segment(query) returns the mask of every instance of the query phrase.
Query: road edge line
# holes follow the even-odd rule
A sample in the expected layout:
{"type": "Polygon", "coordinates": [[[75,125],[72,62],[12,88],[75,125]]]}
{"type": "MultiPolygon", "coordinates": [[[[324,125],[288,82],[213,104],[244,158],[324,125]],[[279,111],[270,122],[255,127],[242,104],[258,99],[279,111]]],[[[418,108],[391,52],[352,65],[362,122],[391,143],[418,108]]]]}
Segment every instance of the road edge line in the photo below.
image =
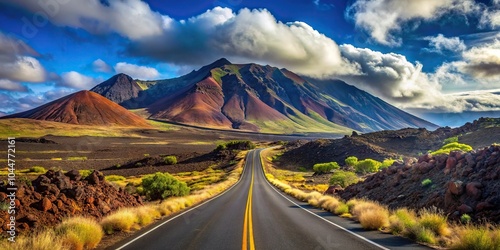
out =
{"type": "MultiPolygon", "coordinates": [[[[155,230],[173,220],[185,214],[202,206],[218,198],[223,195],[227,192],[234,188],[237,184],[239,184],[242,179],[242,177],[246,167],[246,158],[248,155],[248,153],[246,157],[245,155],[245,165],[238,181],[232,186],[223,192],[214,197],[211,198],[198,205],[175,216],[147,231],[128,242],[117,248],[114,250],[120,250],[124,248],[139,239],[155,230]]],[[[247,152],[250,153],[251,151],[247,152]]]]}

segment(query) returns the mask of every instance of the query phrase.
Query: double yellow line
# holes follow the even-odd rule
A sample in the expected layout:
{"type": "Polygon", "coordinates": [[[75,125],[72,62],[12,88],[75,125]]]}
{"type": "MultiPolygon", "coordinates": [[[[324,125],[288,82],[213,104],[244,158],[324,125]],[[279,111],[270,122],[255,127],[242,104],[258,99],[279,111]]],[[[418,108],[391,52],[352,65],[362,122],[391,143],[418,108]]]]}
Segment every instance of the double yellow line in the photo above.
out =
{"type": "MultiPolygon", "coordinates": [[[[254,236],[253,233],[252,212],[252,196],[254,180],[254,167],[252,165],[251,180],[251,181],[248,195],[244,221],[243,235],[242,246],[242,250],[248,250],[248,246],[250,250],[255,250],[254,236]]],[[[255,163],[255,157],[256,151],[253,151],[253,157],[255,163]]]]}

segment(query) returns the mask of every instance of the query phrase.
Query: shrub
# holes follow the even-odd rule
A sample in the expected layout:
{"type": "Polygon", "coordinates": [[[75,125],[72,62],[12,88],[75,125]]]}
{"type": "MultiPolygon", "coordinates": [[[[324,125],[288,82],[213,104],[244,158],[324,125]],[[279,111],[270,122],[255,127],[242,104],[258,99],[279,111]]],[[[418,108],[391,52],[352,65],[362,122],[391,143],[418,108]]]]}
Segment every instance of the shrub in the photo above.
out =
{"type": "Polygon", "coordinates": [[[465,224],[466,224],[470,223],[471,219],[471,218],[468,214],[464,214],[460,217],[460,221],[465,224]]]}
{"type": "Polygon", "coordinates": [[[16,241],[14,244],[6,240],[0,240],[0,249],[19,250],[29,250],[33,249],[40,250],[61,250],[69,248],[64,246],[60,236],[56,235],[55,231],[48,229],[50,230],[44,230],[33,235],[27,236],[20,236],[15,239],[16,241]]]}
{"type": "Polygon", "coordinates": [[[72,217],[61,221],[63,222],[56,227],[56,233],[60,235],[64,242],[69,245],[71,249],[93,249],[98,245],[102,238],[104,233],[100,225],[94,219],[82,217],[72,217]]]}
{"type": "Polygon", "coordinates": [[[92,172],[92,170],[78,170],[80,174],[82,177],[83,178],[85,178],[89,176],[92,172]]]}
{"type": "Polygon", "coordinates": [[[458,136],[453,136],[455,137],[450,137],[444,140],[443,143],[444,145],[449,144],[454,142],[458,142],[458,136]]]}
{"type": "Polygon", "coordinates": [[[29,171],[35,173],[44,173],[48,171],[43,167],[39,166],[38,166],[34,166],[30,168],[29,171]]]}
{"type": "Polygon", "coordinates": [[[136,215],[131,210],[127,209],[121,209],[114,213],[103,218],[101,222],[100,223],[103,229],[107,234],[111,234],[115,231],[129,231],[132,227],[136,221],[136,215]]]}
{"type": "Polygon", "coordinates": [[[170,174],[157,172],[154,175],[145,177],[142,180],[142,184],[144,192],[147,198],[151,200],[158,199],[163,199],[167,198],[171,196],[184,196],[189,194],[190,190],[186,183],[178,180],[170,174]]]}
{"type": "Polygon", "coordinates": [[[168,165],[173,165],[177,164],[177,157],[175,156],[168,156],[164,157],[164,163],[168,165]]]}
{"type": "Polygon", "coordinates": [[[329,181],[330,185],[337,185],[337,184],[344,188],[350,185],[357,183],[359,180],[358,176],[354,173],[349,171],[338,170],[334,172],[329,181]]]}
{"type": "Polygon", "coordinates": [[[244,150],[253,149],[256,147],[254,143],[248,140],[238,140],[234,141],[224,142],[217,145],[216,150],[216,151],[227,150],[244,150]]]}
{"type": "Polygon", "coordinates": [[[331,162],[327,163],[319,163],[314,165],[313,167],[313,171],[316,173],[322,174],[324,173],[328,173],[332,170],[335,169],[339,169],[340,167],[337,162],[331,162]]]}
{"type": "Polygon", "coordinates": [[[453,245],[452,243],[451,249],[458,250],[469,250],[471,249],[478,250],[500,249],[500,229],[488,230],[487,227],[467,226],[468,227],[459,228],[457,231],[457,240],[453,245]]]}
{"type": "Polygon", "coordinates": [[[358,218],[359,221],[363,228],[370,230],[377,230],[388,226],[389,224],[389,213],[387,209],[379,205],[370,209],[367,209],[359,213],[358,218]]]}
{"type": "Polygon", "coordinates": [[[345,160],[345,164],[348,166],[353,167],[358,163],[358,158],[354,156],[349,156],[351,157],[347,157],[345,160]]]}
{"type": "Polygon", "coordinates": [[[425,187],[430,186],[432,184],[432,180],[431,180],[427,178],[428,179],[424,179],[421,183],[422,186],[425,187]]]}
{"type": "Polygon", "coordinates": [[[373,173],[378,171],[382,163],[372,159],[364,159],[366,160],[359,161],[355,166],[356,173],[357,172],[363,174],[369,173],[373,173]]]}
{"type": "Polygon", "coordinates": [[[334,213],[338,215],[346,214],[349,213],[349,207],[344,203],[339,203],[337,207],[335,208],[334,213]]]}
{"type": "Polygon", "coordinates": [[[127,179],[123,176],[117,175],[107,175],[109,176],[105,176],[105,180],[108,181],[123,181],[127,179]]]}
{"type": "Polygon", "coordinates": [[[407,236],[410,237],[408,234],[408,229],[412,227],[417,223],[417,219],[416,215],[414,211],[411,211],[405,208],[400,208],[402,209],[397,209],[394,213],[389,219],[390,223],[390,229],[393,234],[402,234],[407,236]]]}
{"type": "Polygon", "coordinates": [[[387,168],[393,165],[395,161],[394,159],[386,159],[381,163],[380,168],[380,169],[385,168],[387,168]]]}
{"type": "Polygon", "coordinates": [[[433,155],[448,154],[453,151],[464,151],[466,152],[471,151],[474,149],[472,147],[466,144],[464,144],[456,142],[452,142],[443,146],[442,148],[436,151],[430,153],[433,155]]]}
{"type": "Polygon", "coordinates": [[[427,228],[420,226],[414,226],[412,229],[416,241],[425,243],[434,244],[436,243],[436,238],[433,231],[427,228]]]}
{"type": "Polygon", "coordinates": [[[429,229],[437,235],[440,236],[445,236],[449,235],[450,231],[447,224],[447,218],[435,209],[422,209],[419,214],[420,215],[419,224],[421,226],[425,228],[429,229]]]}

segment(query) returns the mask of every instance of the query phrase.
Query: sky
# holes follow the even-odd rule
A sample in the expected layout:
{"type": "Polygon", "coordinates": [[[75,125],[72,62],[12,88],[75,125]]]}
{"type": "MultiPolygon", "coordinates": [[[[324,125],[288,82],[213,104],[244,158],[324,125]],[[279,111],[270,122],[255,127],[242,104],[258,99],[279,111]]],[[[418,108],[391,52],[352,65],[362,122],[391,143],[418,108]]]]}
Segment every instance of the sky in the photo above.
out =
{"type": "Polygon", "coordinates": [[[303,0],[251,0],[178,1],[106,0],[0,0],[0,115],[14,113],[30,109],[82,89],[89,89],[117,73],[125,73],[137,79],[163,79],[179,76],[224,57],[234,63],[260,63],[288,69],[303,75],[325,79],[341,79],[411,113],[431,118],[430,114],[500,113],[500,0],[303,0]]]}

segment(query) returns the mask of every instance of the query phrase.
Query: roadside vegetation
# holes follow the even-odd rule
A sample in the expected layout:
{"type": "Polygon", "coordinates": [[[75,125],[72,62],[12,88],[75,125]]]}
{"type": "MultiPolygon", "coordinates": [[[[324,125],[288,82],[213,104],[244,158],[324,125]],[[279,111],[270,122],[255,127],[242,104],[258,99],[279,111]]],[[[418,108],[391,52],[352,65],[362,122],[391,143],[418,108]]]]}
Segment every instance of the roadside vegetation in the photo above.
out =
{"type": "MultiPolygon", "coordinates": [[[[82,249],[93,249],[97,247],[105,235],[110,235],[120,232],[130,232],[148,225],[164,217],[178,213],[187,208],[198,204],[223,192],[236,183],[241,175],[246,151],[239,151],[235,158],[234,168],[229,172],[209,168],[201,172],[185,172],[171,175],[167,173],[158,173],[135,177],[126,178],[118,175],[111,175],[104,177],[114,185],[121,187],[132,193],[139,193],[152,200],[158,199],[162,201],[147,202],[144,206],[124,208],[115,211],[99,220],[93,217],[70,217],[65,219],[56,227],[43,229],[30,235],[22,235],[17,238],[15,245],[5,240],[0,242],[0,249],[22,250],[31,249],[45,250],[82,249]]],[[[41,172],[42,168],[25,169],[25,171],[41,172]]],[[[85,174],[88,170],[81,170],[80,173],[85,174]]]]}
{"type": "MultiPolygon", "coordinates": [[[[303,187],[294,185],[282,178],[278,178],[274,175],[283,171],[273,168],[270,159],[263,158],[262,160],[266,177],[270,183],[299,200],[320,208],[342,217],[351,219],[360,223],[365,230],[378,230],[411,239],[421,243],[436,247],[463,250],[467,249],[488,250],[500,249],[500,231],[498,227],[486,224],[480,225],[474,225],[470,223],[470,217],[464,216],[461,224],[449,222],[446,215],[441,211],[435,208],[424,209],[416,211],[405,208],[390,210],[385,206],[373,201],[362,199],[353,199],[346,201],[334,196],[321,194],[315,191],[304,191],[303,187]]],[[[351,171],[335,170],[329,183],[344,186],[350,185],[348,180],[356,181],[357,175],[351,171]]],[[[346,166],[355,167],[360,162],[354,157],[350,157],[346,161],[346,166]]],[[[424,187],[432,184],[432,180],[428,179],[421,182],[424,187]]]]}

